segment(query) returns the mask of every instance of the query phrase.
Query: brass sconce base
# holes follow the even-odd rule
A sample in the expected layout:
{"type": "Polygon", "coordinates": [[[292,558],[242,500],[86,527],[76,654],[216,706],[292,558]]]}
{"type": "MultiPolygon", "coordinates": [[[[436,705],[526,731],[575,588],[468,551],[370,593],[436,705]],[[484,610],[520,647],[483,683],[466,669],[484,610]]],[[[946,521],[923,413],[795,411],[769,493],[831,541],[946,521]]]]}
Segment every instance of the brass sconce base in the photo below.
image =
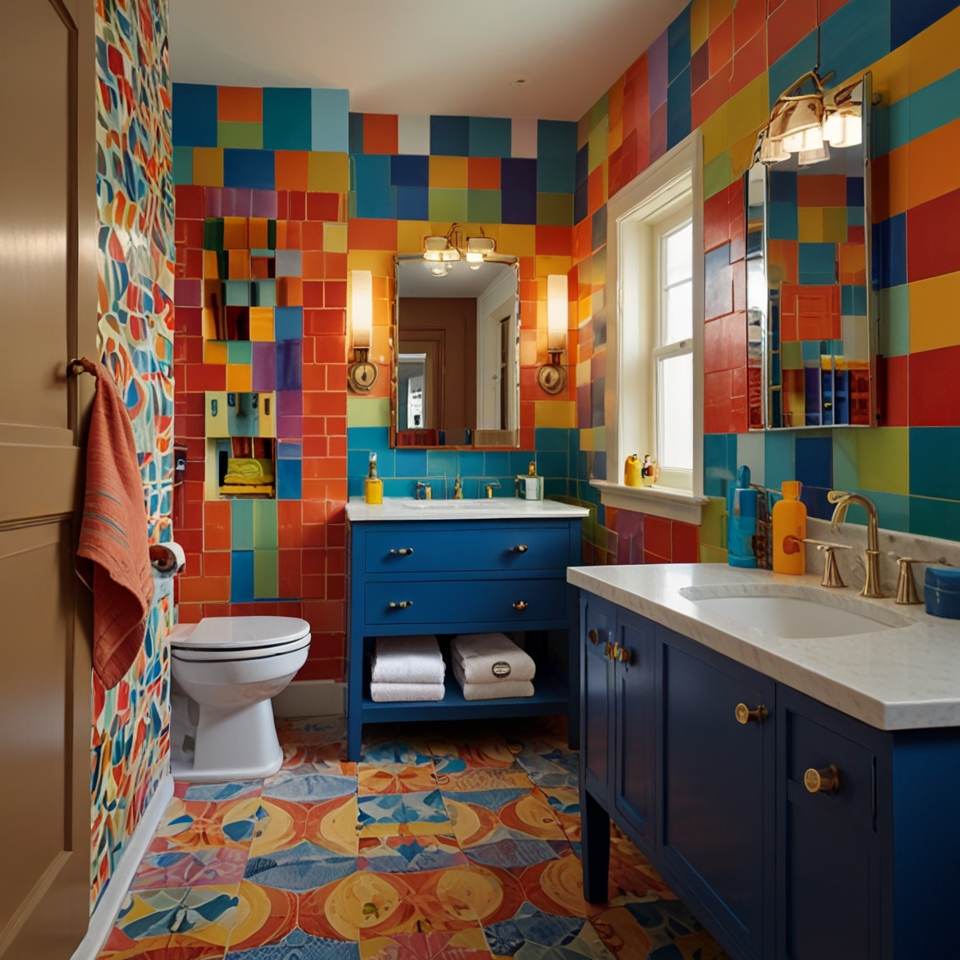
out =
{"type": "Polygon", "coordinates": [[[375,364],[368,360],[368,348],[354,348],[354,361],[348,368],[347,374],[348,386],[353,392],[361,394],[369,393],[378,378],[378,370],[375,364]]]}
{"type": "Polygon", "coordinates": [[[537,378],[539,386],[547,393],[551,395],[558,395],[566,389],[567,383],[567,374],[566,369],[560,362],[562,351],[556,350],[549,350],[550,358],[550,363],[542,365],[539,369],[537,378]]]}

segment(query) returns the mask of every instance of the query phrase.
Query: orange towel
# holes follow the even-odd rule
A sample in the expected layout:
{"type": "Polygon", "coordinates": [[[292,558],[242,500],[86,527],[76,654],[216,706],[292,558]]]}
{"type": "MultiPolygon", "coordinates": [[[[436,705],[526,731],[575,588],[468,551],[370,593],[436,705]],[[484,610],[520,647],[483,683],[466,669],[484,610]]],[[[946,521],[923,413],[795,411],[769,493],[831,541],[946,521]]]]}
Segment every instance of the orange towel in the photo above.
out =
{"type": "Polygon", "coordinates": [[[93,666],[106,689],[116,686],[130,668],[142,644],[153,593],[145,503],[134,436],[129,417],[118,390],[108,370],[103,365],[84,359],[81,365],[98,379],[93,406],[86,455],[86,486],[80,539],[77,554],[77,572],[94,594],[93,666]]]}

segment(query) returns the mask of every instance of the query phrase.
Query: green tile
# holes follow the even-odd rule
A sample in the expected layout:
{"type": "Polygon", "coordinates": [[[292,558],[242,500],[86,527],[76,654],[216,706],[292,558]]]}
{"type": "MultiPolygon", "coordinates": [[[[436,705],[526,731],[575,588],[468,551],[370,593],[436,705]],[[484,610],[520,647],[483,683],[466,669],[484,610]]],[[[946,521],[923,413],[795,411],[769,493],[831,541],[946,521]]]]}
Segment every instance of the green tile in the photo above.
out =
{"type": "Polygon", "coordinates": [[[277,501],[273,500],[255,500],[253,504],[253,546],[255,550],[274,550],[278,548],[278,524],[277,501]]]}
{"type": "Polygon", "coordinates": [[[466,221],[468,217],[467,190],[450,188],[429,188],[428,199],[428,216],[431,221],[466,221]]]}
{"type": "Polygon", "coordinates": [[[858,437],[861,431],[853,428],[840,428],[832,431],[833,451],[833,482],[836,489],[847,491],[856,489],[860,485],[858,466],[859,453],[858,448],[858,437]]]}
{"type": "Polygon", "coordinates": [[[262,123],[234,122],[219,121],[218,126],[218,146],[222,148],[240,148],[263,149],[262,123]]]}
{"type": "MultiPolygon", "coordinates": [[[[273,278],[268,280],[257,280],[252,282],[252,292],[257,306],[270,307],[276,307],[276,282],[273,278]]],[[[272,257],[272,250],[270,253],[272,257]]]]}
{"type": "Polygon", "coordinates": [[[607,119],[604,115],[603,120],[591,129],[588,144],[588,172],[592,172],[607,158],[607,142],[608,136],[607,119]]]}
{"type": "Polygon", "coordinates": [[[728,559],[728,550],[701,543],[700,548],[700,563],[715,563],[726,564],[728,559]]]}
{"type": "Polygon", "coordinates": [[[347,404],[347,427],[390,427],[390,400],[386,398],[362,398],[348,397],[347,404]]]}
{"type": "MultiPolygon", "coordinates": [[[[604,93],[596,103],[591,107],[590,114],[590,127],[591,131],[608,119],[609,109],[609,93],[604,93]]],[[[604,129],[606,133],[605,125],[604,129]]]]}
{"type": "Polygon", "coordinates": [[[901,356],[910,354],[909,291],[908,283],[882,289],[879,294],[879,352],[884,356],[901,356]]]}
{"type": "Polygon", "coordinates": [[[781,365],[783,370],[799,370],[803,368],[802,347],[800,341],[789,341],[781,343],[781,365]]]}
{"type": "Polygon", "coordinates": [[[542,225],[569,226],[573,225],[573,196],[569,194],[537,193],[537,224],[542,225]]]}
{"type": "Polygon", "coordinates": [[[909,495],[910,452],[909,427],[879,427],[874,429],[858,431],[858,450],[859,486],[865,489],[905,495],[909,495]]]}
{"type": "Polygon", "coordinates": [[[278,597],[278,549],[267,550],[256,549],[254,553],[254,599],[272,599],[278,597]]]}
{"type": "Polygon", "coordinates": [[[703,197],[705,201],[727,187],[733,180],[733,174],[731,156],[728,150],[704,164],[703,179],[703,197]]]}
{"type": "Polygon", "coordinates": [[[224,280],[222,284],[224,292],[224,301],[227,306],[250,306],[250,280],[224,280]]]}
{"type": "Polygon", "coordinates": [[[235,364],[252,364],[252,343],[249,341],[227,341],[227,357],[228,363],[235,364]]]}
{"type": "Polygon", "coordinates": [[[706,545],[722,551],[724,555],[723,562],[726,561],[725,539],[726,509],[725,501],[721,498],[709,496],[707,504],[703,505],[700,532],[701,549],[706,545]]]}
{"type": "Polygon", "coordinates": [[[175,185],[191,185],[193,181],[193,147],[175,146],[173,149],[173,181],[175,185]]]}
{"type": "Polygon", "coordinates": [[[243,500],[234,500],[231,504],[231,547],[233,551],[253,550],[254,544],[253,501],[243,500]]]}
{"type": "Polygon", "coordinates": [[[499,190],[467,190],[467,202],[468,220],[473,223],[501,223],[501,194],[499,190]]]}

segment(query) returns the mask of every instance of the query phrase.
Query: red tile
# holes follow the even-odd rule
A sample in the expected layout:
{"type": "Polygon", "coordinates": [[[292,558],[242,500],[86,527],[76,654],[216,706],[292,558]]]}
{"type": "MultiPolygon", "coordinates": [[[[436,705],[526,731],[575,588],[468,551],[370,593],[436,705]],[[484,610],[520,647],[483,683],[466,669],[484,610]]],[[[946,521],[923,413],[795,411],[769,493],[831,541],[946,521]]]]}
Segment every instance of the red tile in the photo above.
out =
{"type": "Polygon", "coordinates": [[[704,247],[705,253],[728,242],[730,238],[730,223],[728,195],[726,190],[722,190],[704,201],[704,208],[703,213],[704,247]]]}
{"type": "Polygon", "coordinates": [[[733,30],[734,48],[737,52],[760,32],[765,32],[766,18],[766,0],[738,0],[734,8],[733,17],[733,30]]]}
{"type": "Polygon", "coordinates": [[[880,426],[907,426],[909,422],[908,372],[909,356],[898,356],[894,357],[877,357],[878,401],[880,416],[880,426]]]}
{"type": "Polygon", "coordinates": [[[698,89],[693,92],[691,100],[691,110],[692,124],[694,128],[701,126],[704,122],[723,106],[730,97],[730,79],[732,67],[729,62],[724,65],[698,89]]]}
{"type": "Polygon", "coordinates": [[[536,230],[536,252],[538,256],[570,256],[572,231],[571,227],[537,225],[536,230]]]}
{"type": "Polygon", "coordinates": [[[350,219],[348,223],[348,246],[350,250],[374,250],[395,252],[397,248],[397,220],[350,219]]]}
{"type": "Polygon", "coordinates": [[[770,13],[767,21],[768,65],[771,65],[809,34],[818,27],[818,10],[817,0],[784,0],[777,8],[770,13]]]}
{"type": "Polygon", "coordinates": [[[960,378],[955,374],[960,367],[960,345],[911,354],[909,358],[909,426],[960,426],[960,378]]]}
{"type": "Polygon", "coordinates": [[[203,219],[205,215],[205,209],[203,187],[191,185],[176,185],[175,190],[175,210],[177,219],[185,218],[198,219],[203,219]]]}
{"type": "Polygon", "coordinates": [[[643,541],[645,554],[651,554],[665,562],[671,562],[672,554],[671,520],[644,514],[643,519],[643,541]]]}
{"type": "Polygon", "coordinates": [[[709,72],[712,77],[730,61],[733,55],[733,15],[725,19],[709,36],[709,72]]]}
{"type": "Polygon", "coordinates": [[[672,521],[672,562],[677,563],[694,563],[699,562],[699,527],[695,525],[677,521],[672,521]]]}
{"type": "Polygon", "coordinates": [[[692,91],[696,92],[710,77],[709,41],[701,45],[699,49],[692,54],[690,65],[690,78],[692,91]]]}
{"type": "Polygon", "coordinates": [[[908,210],[906,215],[907,229],[907,257],[908,279],[911,282],[960,271],[960,190],[956,190],[908,210]]]}
{"type": "Polygon", "coordinates": [[[363,114],[363,153],[368,154],[398,154],[398,115],[380,114],[363,114]]]}
{"type": "MultiPolygon", "coordinates": [[[[336,193],[310,192],[306,194],[307,210],[307,216],[308,220],[339,221],[340,217],[340,209],[341,195],[336,193]]],[[[380,224],[384,221],[376,221],[380,224]]]]}
{"type": "Polygon", "coordinates": [[[762,29],[734,53],[733,66],[730,83],[731,96],[736,94],[764,72],[767,68],[766,31],[762,29]]]}

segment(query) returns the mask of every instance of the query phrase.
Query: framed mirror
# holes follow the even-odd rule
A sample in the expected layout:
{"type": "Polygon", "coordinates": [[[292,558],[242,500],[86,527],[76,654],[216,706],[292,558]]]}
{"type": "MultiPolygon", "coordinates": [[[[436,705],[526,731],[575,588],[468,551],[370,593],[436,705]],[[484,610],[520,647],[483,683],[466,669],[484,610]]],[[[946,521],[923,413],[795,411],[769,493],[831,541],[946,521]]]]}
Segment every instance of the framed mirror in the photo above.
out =
{"type": "MultiPolygon", "coordinates": [[[[876,424],[876,378],[877,310],[871,282],[870,127],[871,90],[869,73],[853,84],[827,93],[815,79],[819,93],[780,97],[744,181],[746,220],[746,295],[748,342],[748,396],[750,429],[817,428],[836,426],[871,426],[876,424]],[[818,126],[779,140],[764,140],[777,131],[778,107],[818,101],[822,116],[818,126]]],[[[802,93],[803,79],[793,89],[802,93]]]]}
{"type": "Polygon", "coordinates": [[[432,261],[419,256],[403,256],[396,258],[396,292],[393,335],[392,440],[394,447],[459,448],[517,447],[519,439],[519,307],[518,260],[500,255],[477,262],[460,259],[452,262],[432,261]]]}

